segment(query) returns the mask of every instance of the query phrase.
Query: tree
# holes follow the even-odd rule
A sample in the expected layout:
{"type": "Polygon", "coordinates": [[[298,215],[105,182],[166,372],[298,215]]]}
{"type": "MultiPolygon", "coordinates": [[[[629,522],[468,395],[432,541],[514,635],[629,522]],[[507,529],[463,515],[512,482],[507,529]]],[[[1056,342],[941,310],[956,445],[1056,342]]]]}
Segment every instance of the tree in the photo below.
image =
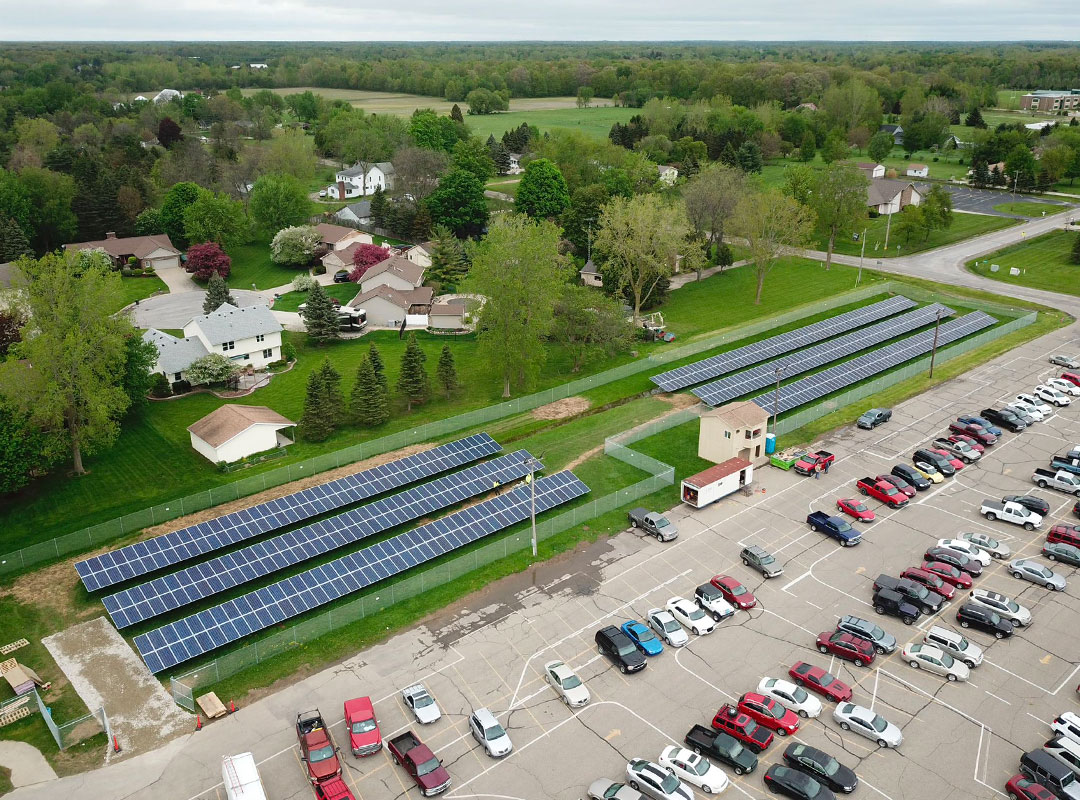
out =
{"type": "Polygon", "coordinates": [[[1062,142],[1055,142],[1043,148],[1039,164],[1042,169],[1047,173],[1047,178],[1051,184],[1059,182],[1064,178],[1073,162],[1076,154],[1071,147],[1062,142]]]}
{"type": "Polygon", "coordinates": [[[1034,186],[1037,165],[1031,149],[1025,145],[1017,144],[1008,154],[1005,160],[1005,167],[1004,176],[1006,180],[1006,186],[1011,182],[1016,190],[1024,191],[1034,186]]]}
{"type": "Polygon", "coordinates": [[[171,118],[166,116],[161,119],[158,125],[157,136],[158,142],[168,150],[176,143],[184,139],[180,126],[171,118]]]}
{"type": "Polygon", "coordinates": [[[268,174],[286,175],[300,182],[310,181],[318,164],[314,146],[314,139],[299,129],[284,128],[274,131],[262,155],[262,169],[268,174]]]}
{"type": "Polygon", "coordinates": [[[341,386],[341,376],[327,356],[320,367],[320,378],[323,384],[324,412],[325,417],[336,427],[344,418],[346,410],[344,398],[341,386]]]}
{"type": "Polygon", "coordinates": [[[489,149],[496,171],[498,175],[504,175],[508,174],[511,168],[511,164],[510,151],[501,142],[497,142],[489,149]]]}
{"type": "Polygon", "coordinates": [[[849,153],[849,149],[844,137],[839,131],[834,130],[828,135],[820,152],[821,158],[824,163],[829,164],[846,157],[849,153]]]}
{"type": "Polygon", "coordinates": [[[339,315],[329,296],[321,285],[316,283],[309,291],[305,303],[305,308],[300,312],[308,335],[311,339],[320,344],[340,338],[340,326],[339,315]]]}
{"type": "Polygon", "coordinates": [[[137,215],[134,221],[134,230],[135,234],[140,236],[161,234],[165,232],[162,222],[160,210],[153,208],[146,208],[137,215]]]}
{"type": "Polygon", "coordinates": [[[232,199],[229,194],[200,190],[197,199],[184,209],[183,216],[185,237],[189,243],[215,242],[225,248],[236,246],[250,240],[250,224],[243,203],[232,199]]]}
{"type": "Polygon", "coordinates": [[[188,206],[195,202],[202,190],[198,185],[192,182],[182,182],[174,184],[167,192],[162,202],[159,215],[160,222],[163,232],[168,236],[175,247],[185,250],[189,242],[184,228],[184,213],[188,206]]]}
{"type": "Polygon", "coordinates": [[[0,362],[6,357],[10,349],[21,340],[21,330],[28,320],[16,303],[11,303],[4,307],[0,307],[0,362]]]}
{"type": "Polygon", "coordinates": [[[462,170],[453,170],[441,179],[437,188],[427,200],[426,206],[434,224],[442,224],[454,231],[456,235],[462,237],[479,233],[487,223],[489,215],[483,185],[473,174],[462,170]]]}
{"type": "Polygon", "coordinates": [[[867,216],[867,190],[869,182],[860,170],[854,167],[836,164],[819,173],[811,199],[811,206],[816,213],[818,228],[828,236],[825,266],[826,270],[830,270],[837,233],[854,230],[867,216]]]}
{"type": "Polygon", "coordinates": [[[389,417],[389,408],[386,392],[379,382],[369,358],[365,356],[358,366],[353,387],[350,394],[349,416],[353,423],[366,427],[375,427],[386,422],[389,417]]]}
{"type": "Polygon", "coordinates": [[[318,230],[312,226],[297,226],[280,230],[274,237],[271,243],[271,260],[280,264],[303,267],[307,265],[313,260],[321,245],[322,237],[318,230]]]}
{"type": "Polygon", "coordinates": [[[192,273],[195,279],[201,281],[209,281],[214,274],[221,278],[227,278],[231,270],[231,259],[217,243],[209,242],[208,243],[193,245],[188,248],[185,267],[188,272],[192,273]]]}
{"type": "Polygon", "coordinates": [[[468,115],[485,115],[508,109],[508,102],[499,93],[483,88],[478,88],[470,91],[466,97],[466,102],[468,106],[468,115]]]}
{"type": "Polygon", "coordinates": [[[386,227],[386,217],[388,201],[384,192],[381,186],[377,186],[371,197],[370,204],[370,211],[373,224],[378,228],[382,228],[386,227]]]}
{"type": "Polygon", "coordinates": [[[986,122],[984,121],[979,108],[975,107],[968,115],[965,122],[965,126],[981,129],[985,129],[988,127],[986,122]]]}
{"type": "Polygon", "coordinates": [[[402,355],[396,391],[406,399],[407,411],[411,411],[414,404],[422,404],[428,399],[430,392],[430,384],[428,375],[424,366],[426,356],[420,348],[414,332],[409,335],[405,350],[402,355]]]}
{"type": "Polygon", "coordinates": [[[693,264],[693,255],[701,256],[701,248],[690,243],[692,235],[685,211],[680,207],[666,205],[660,195],[640,195],[630,199],[615,197],[603,210],[594,244],[594,253],[604,279],[604,287],[611,287],[624,296],[633,308],[635,327],[640,319],[642,307],[647,303],[660,284],[674,273],[676,257],[681,254],[693,264]]]}
{"type": "Polygon", "coordinates": [[[578,108],[588,108],[590,105],[594,97],[594,91],[592,87],[586,86],[580,86],[577,91],[576,104],[578,108]]]}
{"type": "Polygon", "coordinates": [[[868,145],[867,150],[869,157],[876,163],[884,161],[891,153],[894,146],[894,137],[888,132],[879,130],[871,138],[868,145]]]}
{"type": "Polygon", "coordinates": [[[469,282],[472,290],[488,298],[481,309],[478,329],[479,351],[482,359],[503,381],[503,397],[510,397],[512,386],[526,387],[539,371],[546,357],[544,341],[551,329],[554,303],[568,275],[567,261],[559,252],[559,230],[552,222],[534,221],[525,216],[504,214],[494,220],[487,236],[478,243],[469,242],[469,251],[472,263],[469,282]]]}
{"type": "Polygon", "coordinates": [[[759,173],[762,171],[762,154],[760,146],[755,141],[747,140],[741,144],[736,153],[736,158],[740,169],[746,174],[759,173]]]}
{"type": "Polygon", "coordinates": [[[304,186],[294,176],[282,174],[268,174],[258,178],[252,187],[249,204],[252,217],[255,224],[268,233],[273,234],[286,227],[304,224],[310,216],[311,204],[304,186]]]}
{"type": "Polygon", "coordinates": [[[924,239],[929,237],[930,232],[934,230],[943,230],[949,228],[953,221],[953,204],[951,195],[943,186],[935,185],[927,194],[922,204],[925,234],[924,239]]]}
{"type": "Polygon", "coordinates": [[[11,349],[14,356],[0,366],[0,392],[43,430],[59,434],[71,454],[74,474],[84,474],[83,455],[111,446],[119,434],[119,420],[131,404],[123,386],[127,337],[137,335],[127,319],[110,314],[115,297],[122,294],[121,279],[103,253],[50,253],[37,261],[23,259],[17,267],[27,279],[22,294],[29,320],[24,328],[22,340],[11,349]]]}
{"type": "Polygon", "coordinates": [[[776,189],[747,193],[738,205],[732,224],[733,231],[746,240],[749,260],[754,265],[756,277],[755,305],[760,305],[765,277],[775,265],[776,261],[790,249],[802,246],[811,236],[814,225],[814,212],[776,189]]]}
{"type": "Polygon", "coordinates": [[[1075,264],[1080,264],[1080,234],[1074,234],[1074,239],[1070,253],[1070,263],[1075,264]]]}
{"type": "Polygon", "coordinates": [[[839,129],[844,134],[861,125],[875,131],[880,127],[882,115],[881,99],[876,90],[856,78],[841,84],[833,84],[823,94],[821,104],[827,127],[839,129]]]}
{"type": "Polygon", "coordinates": [[[814,135],[812,131],[808,130],[804,133],[799,150],[799,157],[801,161],[806,162],[813,161],[816,155],[816,143],[814,135]]]}
{"type": "Polygon", "coordinates": [[[407,127],[408,134],[416,146],[449,153],[459,137],[457,124],[450,117],[438,115],[430,109],[418,109],[413,112],[407,127]]]}
{"type": "Polygon", "coordinates": [[[297,432],[300,438],[309,441],[318,442],[326,440],[334,431],[333,421],[326,417],[326,395],[321,370],[315,369],[310,373],[307,381],[302,414],[297,426],[297,432]]]}
{"type": "Polygon", "coordinates": [[[409,195],[412,199],[411,203],[418,204],[426,200],[439,185],[440,177],[447,171],[448,159],[444,152],[415,146],[408,146],[397,149],[393,158],[395,170],[395,192],[401,196],[409,195]]]}
{"type": "Polygon", "coordinates": [[[807,164],[799,163],[793,163],[785,167],[783,175],[784,179],[784,191],[798,202],[804,205],[809,205],[816,180],[816,170],[807,164]]]}
{"type": "MultiPolygon", "coordinates": [[[[688,221],[693,232],[693,237],[704,244],[705,250],[709,253],[722,242],[726,225],[734,212],[739,199],[746,190],[747,182],[744,172],[719,164],[710,164],[688,180],[682,192],[688,221]]],[[[700,269],[697,277],[700,281],[700,269]]]]}
{"type": "Polygon", "coordinates": [[[601,356],[610,357],[628,350],[631,344],[633,329],[626,319],[620,303],[613,298],[580,285],[566,284],[554,307],[554,322],[551,337],[565,348],[571,357],[571,372],[577,372],[588,362],[601,356]]]}
{"type": "Polygon", "coordinates": [[[464,122],[463,116],[460,107],[457,103],[454,103],[451,110],[450,117],[454,122],[463,124],[464,122]]]}
{"type": "Polygon", "coordinates": [[[148,405],[147,397],[153,384],[155,373],[151,372],[156,363],[158,355],[157,347],[134,332],[125,339],[125,359],[122,386],[129,401],[127,413],[143,409],[148,405]]]}
{"type": "Polygon", "coordinates": [[[386,375],[384,362],[378,349],[373,341],[369,347],[368,358],[370,360],[375,377],[387,399],[389,395],[388,381],[386,375]]]}
{"type": "Polygon", "coordinates": [[[211,272],[202,308],[204,314],[210,314],[224,304],[236,306],[236,302],[222,276],[217,272],[211,272]]]}
{"type": "Polygon", "coordinates": [[[23,256],[33,255],[30,243],[24,231],[11,216],[0,216],[0,263],[12,262],[23,256]]]}
{"type": "Polygon", "coordinates": [[[913,235],[926,230],[926,219],[923,209],[919,206],[909,205],[903,209],[892,224],[892,230],[894,237],[902,237],[906,245],[913,235]]]}
{"type": "Polygon", "coordinates": [[[205,385],[226,383],[239,372],[239,366],[221,353],[211,353],[193,361],[186,370],[187,380],[193,385],[205,385]]]}
{"type": "Polygon", "coordinates": [[[485,182],[495,175],[495,164],[486,147],[476,136],[461,140],[455,144],[451,156],[451,163],[454,169],[460,169],[471,173],[477,177],[480,181],[485,182]]]}
{"type": "Polygon", "coordinates": [[[76,194],[76,184],[71,176],[38,167],[24,167],[19,174],[19,181],[24,186],[31,205],[29,220],[33,230],[31,245],[37,253],[44,253],[55,249],[75,236],[79,223],[72,209],[72,202],[76,194]]]}
{"type": "Polygon", "coordinates": [[[19,490],[28,484],[34,477],[45,473],[61,459],[64,447],[61,436],[57,433],[43,430],[35,423],[30,413],[21,409],[0,397],[0,496],[19,490]]]}
{"type": "Polygon", "coordinates": [[[570,198],[565,179],[554,162],[544,157],[530,162],[526,167],[520,182],[515,200],[515,210],[535,218],[555,218],[570,205],[570,198]]]}
{"type": "Polygon", "coordinates": [[[352,255],[354,268],[349,274],[349,280],[358,284],[366,271],[390,257],[390,251],[382,246],[371,244],[359,244],[352,255]]]}
{"type": "Polygon", "coordinates": [[[459,386],[455,363],[452,352],[448,344],[443,345],[437,367],[436,377],[448,400],[453,393],[459,386]]]}
{"type": "Polygon", "coordinates": [[[469,266],[465,250],[459,239],[446,226],[435,226],[431,258],[431,265],[427,271],[428,280],[437,286],[440,293],[455,291],[468,272],[469,266]]]}
{"type": "Polygon", "coordinates": [[[990,175],[985,161],[979,161],[972,164],[972,185],[978,188],[982,188],[990,185],[991,181],[990,175]]]}

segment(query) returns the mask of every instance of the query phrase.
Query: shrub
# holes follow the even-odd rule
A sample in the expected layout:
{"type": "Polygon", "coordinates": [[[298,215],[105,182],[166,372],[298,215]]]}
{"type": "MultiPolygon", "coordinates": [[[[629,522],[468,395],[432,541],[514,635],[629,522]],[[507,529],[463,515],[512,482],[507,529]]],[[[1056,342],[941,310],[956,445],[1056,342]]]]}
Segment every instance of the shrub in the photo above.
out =
{"type": "Polygon", "coordinates": [[[292,287],[295,291],[308,292],[316,282],[312,276],[306,273],[298,273],[292,281],[292,287]]]}
{"type": "Polygon", "coordinates": [[[133,267],[137,264],[137,258],[133,255],[128,257],[127,262],[128,266],[133,267]]]}
{"type": "Polygon", "coordinates": [[[183,380],[172,382],[172,390],[173,394],[184,394],[190,392],[192,388],[190,382],[183,380]]]}
{"type": "Polygon", "coordinates": [[[354,267],[349,276],[351,281],[359,282],[365,272],[371,267],[387,259],[390,255],[390,251],[378,245],[370,244],[361,244],[355,250],[353,256],[353,263],[354,267]]]}
{"type": "Polygon", "coordinates": [[[231,259],[218,244],[211,242],[190,246],[187,252],[187,260],[185,267],[193,276],[196,280],[208,281],[211,275],[216,273],[224,279],[229,277],[231,269],[231,259]]]}
{"type": "Polygon", "coordinates": [[[296,226],[281,230],[274,237],[271,244],[271,259],[276,263],[294,266],[305,266],[314,259],[321,245],[322,238],[317,229],[312,226],[296,226]]]}
{"type": "Polygon", "coordinates": [[[130,267],[125,266],[121,268],[121,275],[124,277],[131,277],[133,273],[130,267]]]}
{"type": "Polygon", "coordinates": [[[266,369],[270,371],[277,371],[283,369],[288,363],[284,360],[277,360],[266,365],[266,369]]]}
{"type": "Polygon", "coordinates": [[[136,267],[131,270],[132,275],[137,276],[141,276],[145,273],[142,267],[136,267]]]}
{"type": "Polygon", "coordinates": [[[312,271],[314,275],[321,275],[326,274],[326,266],[320,263],[314,267],[312,271]]]}
{"type": "Polygon", "coordinates": [[[144,273],[150,275],[154,274],[155,270],[152,264],[149,264],[144,267],[144,273]]]}
{"type": "Polygon", "coordinates": [[[151,396],[157,398],[169,397],[172,393],[172,389],[168,380],[164,374],[156,372],[152,379],[150,391],[151,396]]]}
{"type": "Polygon", "coordinates": [[[292,362],[296,360],[296,351],[294,345],[290,342],[283,342],[281,349],[282,358],[288,362],[292,362]]]}
{"type": "Polygon", "coordinates": [[[239,372],[240,367],[225,356],[219,353],[211,353],[192,362],[188,368],[189,380],[196,385],[203,385],[223,383],[228,381],[239,372]]]}

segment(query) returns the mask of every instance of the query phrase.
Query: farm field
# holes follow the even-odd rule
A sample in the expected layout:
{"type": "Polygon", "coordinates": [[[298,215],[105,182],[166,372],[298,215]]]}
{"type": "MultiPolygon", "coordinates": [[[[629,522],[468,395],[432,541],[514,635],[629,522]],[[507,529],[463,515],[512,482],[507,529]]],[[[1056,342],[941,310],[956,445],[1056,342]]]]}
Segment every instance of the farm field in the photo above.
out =
{"type": "Polygon", "coordinates": [[[580,109],[574,107],[521,111],[515,110],[512,99],[511,111],[479,116],[465,116],[466,124],[474,134],[485,140],[490,135],[500,138],[505,131],[518,127],[524,122],[537,127],[543,132],[557,127],[578,131],[593,138],[605,139],[615,122],[626,123],[639,109],[605,106],[580,109]]]}
{"type": "MultiPolygon", "coordinates": [[[[288,87],[271,89],[274,93],[284,96],[310,91],[329,100],[343,100],[370,113],[391,113],[409,117],[417,108],[429,108],[440,113],[449,113],[455,103],[439,97],[388,92],[314,87],[288,87]]],[[[510,104],[510,112],[558,109],[576,109],[576,96],[512,98],[510,104]]],[[[245,97],[254,94],[261,89],[250,88],[241,90],[245,97]]],[[[466,103],[460,100],[459,105],[464,113],[466,109],[466,103]]],[[[600,98],[601,103],[608,102],[600,98]]]]}
{"type": "Polygon", "coordinates": [[[1076,239],[1080,234],[1073,231],[1058,230],[1003,249],[967,264],[968,269],[978,274],[1001,282],[1076,295],[1080,295],[1080,266],[1069,262],[1070,253],[1076,239]],[[1009,268],[1019,269],[1021,274],[1014,276],[1009,274],[1009,268]],[[993,264],[1000,266],[998,272],[990,271],[993,264]]]}

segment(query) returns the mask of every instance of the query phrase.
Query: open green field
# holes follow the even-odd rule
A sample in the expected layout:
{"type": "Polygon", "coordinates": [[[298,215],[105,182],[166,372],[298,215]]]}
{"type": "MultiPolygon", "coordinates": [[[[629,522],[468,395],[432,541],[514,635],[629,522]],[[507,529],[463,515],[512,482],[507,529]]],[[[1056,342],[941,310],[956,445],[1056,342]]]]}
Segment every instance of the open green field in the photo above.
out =
{"type": "Polygon", "coordinates": [[[142,300],[159,292],[165,293],[168,289],[165,283],[160,278],[155,277],[136,277],[122,278],[121,291],[110,305],[109,312],[115,312],[138,300],[142,300]]]}
{"type": "Polygon", "coordinates": [[[1034,218],[1061,213],[1067,210],[1067,206],[1043,203],[1016,201],[1004,203],[993,206],[994,210],[1005,213],[1034,218]]]}
{"type": "Polygon", "coordinates": [[[968,269],[978,274],[1001,282],[1076,295],[1080,295],[1080,265],[1068,263],[1071,250],[1080,232],[1057,230],[1003,249],[967,264],[968,269]],[[1020,274],[1015,276],[1009,274],[1010,268],[1020,269],[1020,274]],[[998,272],[991,271],[991,265],[999,265],[998,272]]]}
{"type": "Polygon", "coordinates": [[[495,191],[507,195],[511,197],[515,197],[520,184],[520,177],[509,177],[502,176],[488,181],[485,185],[485,189],[495,191]]]}
{"type": "MultiPolygon", "coordinates": [[[[866,240],[865,255],[867,259],[874,259],[900,256],[924,251],[1018,224],[1017,220],[1011,218],[967,213],[954,213],[952,225],[948,229],[932,231],[925,239],[917,233],[908,240],[895,235],[895,230],[891,230],[888,216],[866,220],[866,240]],[[888,230],[888,250],[884,249],[888,230]]],[[[854,240],[851,234],[860,232],[856,231],[843,235],[838,234],[834,249],[836,253],[859,256],[863,242],[854,240]]],[[[816,243],[818,249],[824,250],[827,245],[827,239],[821,236],[816,243]]]]}
{"type": "Polygon", "coordinates": [[[270,239],[259,236],[255,241],[228,249],[228,253],[232,260],[231,271],[226,283],[232,288],[251,290],[253,285],[260,290],[273,288],[290,283],[295,276],[304,270],[284,266],[274,263],[270,256],[270,239]]]}
{"type": "Polygon", "coordinates": [[[545,110],[515,111],[512,101],[511,111],[479,116],[465,116],[466,124],[474,134],[485,140],[492,134],[498,140],[505,131],[518,127],[524,122],[537,127],[543,132],[556,128],[575,130],[597,139],[606,139],[614,122],[626,123],[638,110],[631,108],[605,106],[579,109],[575,107],[545,110]]]}
{"type": "MultiPolygon", "coordinates": [[[[293,312],[298,311],[299,305],[305,302],[308,294],[307,292],[291,291],[281,295],[275,300],[271,308],[276,311],[293,312]]],[[[359,288],[355,283],[335,283],[323,287],[329,296],[337,299],[344,305],[359,293],[359,288]]]]}

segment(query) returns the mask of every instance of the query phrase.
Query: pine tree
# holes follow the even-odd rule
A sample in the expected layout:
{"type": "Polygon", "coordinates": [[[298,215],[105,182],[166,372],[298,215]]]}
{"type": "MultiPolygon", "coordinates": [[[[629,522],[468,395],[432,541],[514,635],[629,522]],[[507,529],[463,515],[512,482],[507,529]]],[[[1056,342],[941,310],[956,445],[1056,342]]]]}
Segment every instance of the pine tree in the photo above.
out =
{"type": "Polygon", "coordinates": [[[991,184],[991,176],[984,161],[979,161],[973,164],[972,173],[972,184],[976,187],[982,188],[991,184]]]}
{"type": "Polygon", "coordinates": [[[386,375],[384,362],[374,342],[372,342],[369,348],[368,358],[369,358],[377,381],[381,389],[385,396],[389,397],[388,381],[386,375]]]}
{"type": "Polygon", "coordinates": [[[383,424],[389,417],[388,399],[376,375],[369,358],[364,356],[357,369],[355,381],[351,392],[349,410],[351,420],[356,424],[366,427],[373,427],[383,424]]]}
{"type": "Polygon", "coordinates": [[[510,153],[505,146],[500,143],[496,143],[496,145],[492,152],[492,158],[498,174],[505,175],[509,173],[511,166],[510,153]]]}
{"type": "Polygon", "coordinates": [[[1074,234],[1074,242],[1071,250],[1070,261],[1074,264],[1080,264],[1080,234],[1074,234]]]}
{"type": "Polygon", "coordinates": [[[320,378],[323,384],[324,417],[335,427],[343,420],[345,412],[345,403],[341,386],[341,376],[327,356],[320,368],[320,378]]]}
{"type": "Polygon", "coordinates": [[[726,165],[734,167],[739,167],[737,153],[731,141],[728,141],[722,151],[719,159],[726,165]]]}
{"type": "Polygon", "coordinates": [[[970,127],[986,129],[987,125],[982,116],[979,108],[975,107],[968,115],[965,124],[970,127]]]}
{"type": "Polygon", "coordinates": [[[444,345],[441,352],[437,367],[437,379],[444,390],[447,398],[449,399],[458,386],[458,381],[454,359],[449,345],[444,345]]]}
{"type": "Polygon", "coordinates": [[[301,313],[308,335],[315,341],[320,344],[340,338],[339,316],[324,288],[317,283],[309,290],[305,308],[301,313]]]}
{"type": "Polygon", "coordinates": [[[467,274],[468,266],[463,246],[450,230],[444,226],[436,226],[434,230],[433,249],[428,275],[431,281],[437,283],[440,292],[449,292],[455,290],[460,280],[467,274]]]}
{"type": "Polygon", "coordinates": [[[450,115],[451,119],[458,123],[464,123],[463,115],[459,106],[456,102],[452,107],[450,115]]]}
{"type": "Polygon", "coordinates": [[[420,205],[412,221],[411,230],[412,237],[417,240],[425,240],[431,232],[432,224],[431,216],[425,205],[420,205]]]}
{"type": "Polygon", "coordinates": [[[372,221],[376,227],[382,228],[386,228],[388,202],[384,192],[381,186],[377,186],[371,198],[370,205],[370,212],[372,221]]]}
{"type": "Polygon", "coordinates": [[[303,411],[296,430],[303,440],[318,442],[327,439],[333,431],[333,425],[324,416],[325,404],[325,392],[320,370],[314,370],[309,376],[307,383],[303,411]]]}
{"type": "Polygon", "coordinates": [[[13,261],[25,255],[29,256],[33,255],[28,238],[23,230],[12,217],[1,217],[0,222],[0,263],[5,263],[13,261]]]}
{"type": "Polygon", "coordinates": [[[410,411],[414,404],[420,404],[426,401],[430,391],[429,378],[424,367],[425,355],[417,343],[415,333],[410,333],[406,348],[402,356],[400,371],[396,387],[397,392],[405,398],[407,403],[407,410],[410,411]]]}
{"type": "Polygon", "coordinates": [[[222,305],[227,303],[236,307],[237,304],[224,280],[217,272],[211,274],[202,306],[204,314],[209,314],[216,310],[222,305]]]}

